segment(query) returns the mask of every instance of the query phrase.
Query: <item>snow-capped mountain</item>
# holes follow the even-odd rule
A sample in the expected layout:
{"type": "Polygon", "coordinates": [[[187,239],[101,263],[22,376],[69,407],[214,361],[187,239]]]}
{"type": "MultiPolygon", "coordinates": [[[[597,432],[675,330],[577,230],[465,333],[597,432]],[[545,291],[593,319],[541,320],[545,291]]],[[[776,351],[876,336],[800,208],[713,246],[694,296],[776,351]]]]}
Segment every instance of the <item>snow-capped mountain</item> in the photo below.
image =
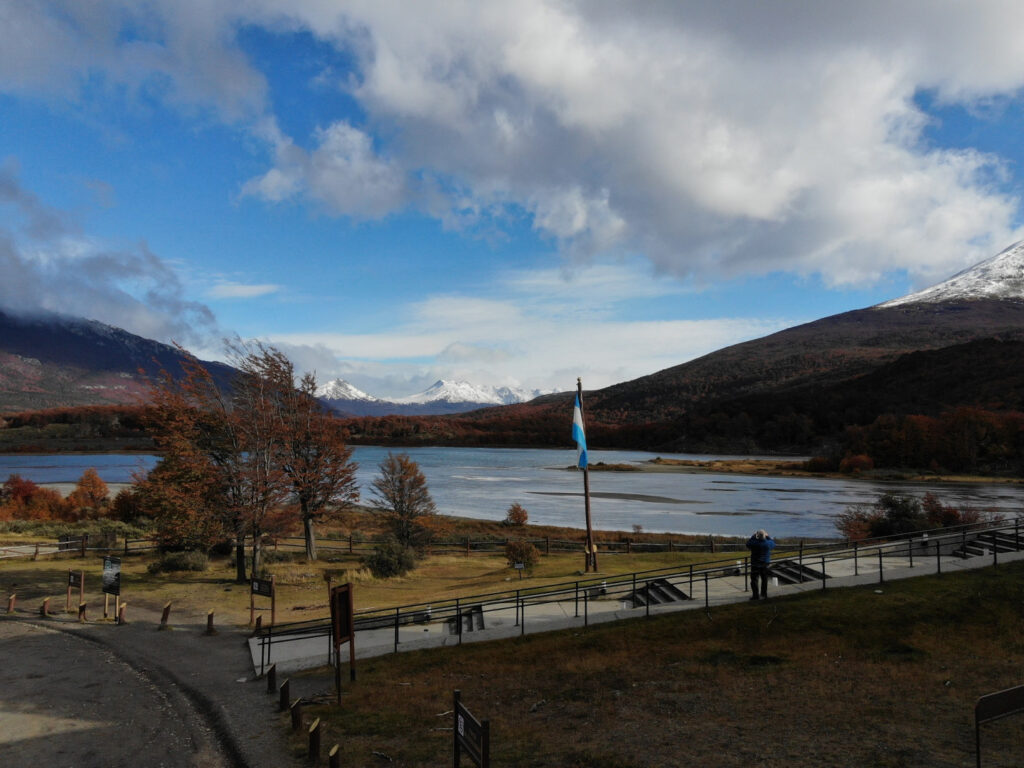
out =
{"type": "Polygon", "coordinates": [[[550,391],[530,390],[503,386],[499,387],[473,384],[465,381],[440,380],[422,392],[401,398],[389,399],[377,398],[362,391],[342,379],[337,379],[318,389],[318,397],[333,410],[351,415],[372,415],[377,416],[391,414],[418,415],[458,413],[485,407],[526,402],[550,391]]]}
{"type": "Polygon", "coordinates": [[[343,379],[339,378],[318,387],[316,393],[317,397],[326,400],[346,400],[372,402],[379,402],[379,399],[362,391],[343,379]]]}
{"type": "Polygon", "coordinates": [[[418,404],[439,402],[452,403],[468,403],[484,405],[506,405],[528,401],[548,392],[537,390],[526,390],[519,388],[485,386],[463,381],[439,380],[423,392],[403,398],[398,398],[394,402],[405,404],[418,404]]]}
{"type": "Polygon", "coordinates": [[[958,273],[947,280],[918,292],[877,305],[880,309],[912,304],[987,299],[1024,299],[1024,240],[1012,245],[996,255],[958,273]]]}

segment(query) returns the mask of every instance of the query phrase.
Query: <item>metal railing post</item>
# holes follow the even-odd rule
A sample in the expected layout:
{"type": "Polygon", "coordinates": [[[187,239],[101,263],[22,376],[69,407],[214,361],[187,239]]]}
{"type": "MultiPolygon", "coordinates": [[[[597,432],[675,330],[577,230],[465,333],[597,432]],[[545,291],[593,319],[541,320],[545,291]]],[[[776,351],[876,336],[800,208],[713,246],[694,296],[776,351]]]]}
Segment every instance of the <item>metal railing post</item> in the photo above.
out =
{"type": "Polygon", "coordinates": [[[935,542],[936,548],[936,562],[937,574],[941,574],[941,552],[940,543],[937,538],[935,542]]]}
{"type": "Polygon", "coordinates": [[[588,609],[589,601],[589,591],[584,591],[584,622],[585,626],[589,626],[589,613],[588,609]]]}
{"type": "Polygon", "coordinates": [[[577,580],[575,583],[575,594],[574,599],[575,617],[579,618],[579,583],[577,580]]]}
{"type": "Polygon", "coordinates": [[[649,618],[650,614],[650,581],[648,578],[645,582],[645,617],[649,618]]]}
{"type": "Polygon", "coordinates": [[[854,541],[853,544],[854,558],[855,572],[855,576],[859,576],[859,570],[858,547],[858,542],[854,541]]]}
{"type": "Polygon", "coordinates": [[[400,616],[400,607],[396,607],[395,612],[394,635],[394,651],[397,655],[398,650],[399,640],[400,616]]]}
{"type": "Polygon", "coordinates": [[[823,591],[826,589],[826,573],[825,562],[826,558],[823,554],[821,558],[822,587],[823,591]]]}
{"type": "Polygon", "coordinates": [[[520,590],[516,589],[516,603],[515,626],[517,626],[520,624],[520,590]]]}
{"type": "Polygon", "coordinates": [[[458,625],[458,644],[462,645],[463,623],[460,605],[460,601],[457,597],[456,602],[456,613],[458,625]]]}
{"type": "Polygon", "coordinates": [[[884,583],[883,566],[883,555],[881,546],[879,546],[877,550],[878,555],[879,571],[879,583],[884,583]]]}
{"type": "Polygon", "coordinates": [[[705,570],[704,578],[705,594],[705,606],[707,610],[710,607],[709,596],[708,573],[705,570]]]}
{"type": "Polygon", "coordinates": [[[912,535],[908,540],[908,547],[909,565],[910,569],[914,567],[913,558],[913,540],[912,535]]]}

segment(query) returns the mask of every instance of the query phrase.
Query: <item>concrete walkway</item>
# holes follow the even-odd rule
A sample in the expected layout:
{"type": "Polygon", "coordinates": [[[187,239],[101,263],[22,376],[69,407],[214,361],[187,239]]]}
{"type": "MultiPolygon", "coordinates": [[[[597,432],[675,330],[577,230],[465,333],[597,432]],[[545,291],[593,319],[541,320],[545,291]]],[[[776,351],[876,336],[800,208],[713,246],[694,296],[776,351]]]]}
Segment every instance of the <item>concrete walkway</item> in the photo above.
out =
{"type": "MultiPolygon", "coordinates": [[[[439,618],[425,623],[399,623],[397,634],[394,625],[355,632],[356,659],[367,658],[396,652],[507,638],[529,633],[557,630],[678,611],[697,610],[749,600],[750,594],[741,567],[736,575],[705,575],[695,571],[692,583],[689,574],[677,574],[665,579],[692,599],[658,605],[632,607],[631,588],[618,582],[597,596],[564,594],[547,597],[531,595],[517,607],[515,598],[486,604],[481,619],[464,619],[460,637],[450,610],[439,618]]],[[[874,549],[840,558],[807,556],[802,565],[826,577],[771,587],[768,599],[809,591],[875,584],[938,573],[948,573],[993,566],[992,554],[964,559],[947,555],[937,557],[923,548],[916,555],[911,549],[901,555],[891,548],[880,560],[874,549]]],[[[326,627],[319,633],[270,635],[248,639],[255,674],[259,675],[274,663],[279,673],[312,668],[331,663],[331,642],[326,627]]],[[[1024,551],[999,553],[995,562],[1004,563],[1024,559],[1024,551]]],[[[460,606],[464,612],[474,604],[468,598],[460,606]]],[[[347,646],[342,647],[342,662],[347,659],[347,646]]]]}

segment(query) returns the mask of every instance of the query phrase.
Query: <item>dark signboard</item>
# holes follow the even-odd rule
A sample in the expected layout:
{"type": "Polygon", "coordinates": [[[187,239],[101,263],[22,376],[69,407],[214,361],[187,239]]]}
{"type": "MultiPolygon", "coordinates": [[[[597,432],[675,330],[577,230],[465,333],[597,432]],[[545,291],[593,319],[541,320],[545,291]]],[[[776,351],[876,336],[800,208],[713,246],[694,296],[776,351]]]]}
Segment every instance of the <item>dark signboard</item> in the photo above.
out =
{"type": "Polygon", "coordinates": [[[1024,713],[1024,685],[982,696],[978,700],[975,707],[976,753],[976,765],[980,768],[982,764],[981,745],[981,725],[995,721],[1014,714],[1024,713]]]}
{"type": "Polygon", "coordinates": [[[77,572],[69,570],[68,575],[68,587],[82,587],[82,572],[80,571],[77,572]]]}
{"type": "Polygon", "coordinates": [[[331,613],[334,645],[336,647],[342,643],[350,640],[352,635],[352,616],[353,608],[351,584],[346,584],[331,588],[330,594],[331,602],[331,613]]]}
{"type": "Polygon", "coordinates": [[[251,580],[251,594],[269,597],[273,597],[274,587],[273,581],[268,579],[261,579],[255,578],[251,580]]]}
{"type": "Polygon", "coordinates": [[[460,702],[460,691],[456,690],[454,694],[454,766],[459,766],[461,755],[464,751],[479,768],[490,768],[489,755],[489,720],[478,721],[460,702]]]}
{"type": "Polygon", "coordinates": [[[121,569],[121,561],[120,557],[106,556],[104,558],[102,580],[102,593],[107,594],[120,595],[121,569]]]}

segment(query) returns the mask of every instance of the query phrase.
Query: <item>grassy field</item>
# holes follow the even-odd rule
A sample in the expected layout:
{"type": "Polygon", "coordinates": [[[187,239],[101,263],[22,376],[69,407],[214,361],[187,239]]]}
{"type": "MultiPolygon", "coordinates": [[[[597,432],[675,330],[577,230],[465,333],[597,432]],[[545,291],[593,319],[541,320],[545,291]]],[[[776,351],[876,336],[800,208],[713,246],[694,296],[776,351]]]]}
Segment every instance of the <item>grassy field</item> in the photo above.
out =
{"type": "MultiPolygon", "coordinates": [[[[570,766],[605,768],[652,766],[973,766],[973,705],[980,695],[1024,683],[1024,566],[1004,564],[997,568],[775,599],[763,604],[742,604],[541,635],[505,641],[408,653],[359,662],[359,682],[345,685],[343,705],[308,707],[326,722],[325,744],[341,743],[344,766],[436,766],[450,762],[452,690],[459,688],[468,709],[492,722],[492,759],[497,767],[570,766]]],[[[357,608],[384,607],[521,586],[501,555],[442,554],[428,557],[406,578],[378,581],[362,570],[358,558],[337,553],[311,564],[281,553],[267,566],[279,584],[278,622],[327,616],[325,574],[355,582],[357,608]]],[[[249,586],[236,584],[230,558],[214,559],[206,573],[149,574],[153,554],[124,558],[121,590],[130,610],[158,611],[171,600],[173,624],[216,610],[219,624],[248,622],[249,586]]],[[[85,569],[91,616],[99,615],[101,557],[0,561],[0,589],[17,591],[21,607],[49,596],[62,608],[68,568],[85,569]]],[[[985,766],[1024,766],[1024,719],[1023,715],[984,727],[985,766]]],[[[608,575],[724,557],[675,553],[602,556],[601,570],[608,575]]],[[[583,562],[579,553],[544,557],[522,587],[575,578],[583,562]]],[[[333,682],[327,670],[308,672],[308,685],[330,692],[333,682]]],[[[475,524],[471,536],[501,536],[504,529],[475,524]]],[[[3,534],[4,541],[30,541],[32,534],[3,534]]]]}
{"type": "MultiPolygon", "coordinates": [[[[738,604],[704,612],[689,612],[498,642],[402,654],[359,662],[357,683],[346,683],[342,707],[324,705],[312,708],[326,722],[326,744],[341,743],[344,765],[437,766],[450,760],[452,690],[461,689],[463,702],[477,717],[490,719],[493,765],[522,767],[639,768],[643,766],[834,766],[937,767],[974,765],[973,707],[978,696],[1024,683],[1024,565],[1005,565],[992,569],[889,583],[884,586],[811,593],[761,604],[738,604]]],[[[1024,715],[984,726],[985,766],[1024,765],[1024,715]]],[[[323,686],[330,691],[330,676],[322,673],[323,686]]]]}

